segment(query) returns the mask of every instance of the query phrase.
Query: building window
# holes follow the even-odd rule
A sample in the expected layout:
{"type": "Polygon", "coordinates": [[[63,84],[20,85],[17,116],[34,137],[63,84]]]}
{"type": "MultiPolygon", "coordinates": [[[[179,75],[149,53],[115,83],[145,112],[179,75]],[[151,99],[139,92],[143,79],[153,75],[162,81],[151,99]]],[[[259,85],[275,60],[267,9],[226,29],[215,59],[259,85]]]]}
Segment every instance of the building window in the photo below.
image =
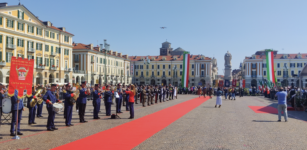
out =
{"type": "Polygon", "coordinates": [[[171,69],[171,65],[169,65],[169,69],[171,69]]]}
{"type": "Polygon", "coordinates": [[[165,71],[163,71],[163,76],[165,76],[165,71]]]}
{"type": "Polygon", "coordinates": [[[160,65],[156,65],[158,66],[158,69],[160,69],[160,65]]]}
{"type": "Polygon", "coordinates": [[[154,71],[152,71],[152,76],[154,76],[154,71]]]}
{"type": "Polygon", "coordinates": [[[45,64],[48,68],[49,64],[49,58],[45,58],[45,64]]]}
{"type": "Polygon", "coordinates": [[[194,69],[194,64],[192,64],[192,69],[194,69]]]}
{"type": "Polygon", "coordinates": [[[48,52],[49,52],[49,45],[45,45],[45,51],[48,52]]]}
{"type": "Polygon", "coordinates": [[[201,64],[201,69],[204,69],[204,64],[201,64]]]}
{"type": "Polygon", "coordinates": [[[290,68],[295,68],[295,63],[290,63],[290,68]]]}
{"type": "Polygon", "coordinates": [[[201,71],[201,77],[204,77],[204,71],[201,71]]]}
{"type": "Polygon", "coordinates": [[[6,52],[6,62],[11,62],[11,58],[13,55],[14,54],[10,52],[6,52]]]}
{"type": "Polygon", "coordinates": [[[23,31],[24,29],[24,24],[19,22],[18,23],[18,30],[19,30],[23,31]]]}
{"type": "Polygon", "coordinates": [[[280,68],[280,63],[277,63],[277,68],[280,68]]]}
{"type": "Polygon", "coordinates": [[[24,40],[20,39],[17,39],[17,46],[20,47],[24,47],[24,40]]]}
{"type": "Polygon", "coordinates": [[[7,19],[7,27],[12,28],[14,28],[14,21],[12,20],[7,19]]]}
{"type": "Polygon", "coordinates": [[[143,65],[140,65],[140,69],[143,69],[143,65]]]}
{"type": "Polygon", "coordinates": [[[148,74],[150,73],[146,72],[146,76],[150,75],[148,74]]]}
{"type": "Polygon", "coordinates": [[[165,65],[163,65],[163,69],[165,69],[165,65]]]}
{"type": "Polygon", "coordinates": [[[69,41],[69,36],[64,36],[64,41],[68,43],[69,41]]]}
{"type": "Polygon", "coordinates": [[[171,73],[170,70],[168,74],[169,74],[170,77],[171,73]]]}
{"type": "Polygon", "coordinates": [[[41,52],[42,48],[42,44],[40,43],[36,43],[36,50],[40,50],[41,52]]]}
{"type": "Polygon", "coordinates": [[[192,76],[194,76],[194,71],[192,71],[192,76]]]}
{"type": "Polygon", "coordinates": [[[266,63],[263,63],[262,66],[264,68],[266,68],[266,63]]]}
{"type": "Polygon", "coordinates": [[[280,76],[281,76],[281,71],[277,71],[277,75],[280,76]]]}
{"type": "Polygon", "coordinates": [[[141,76],[143,76],[143,71],[141,71],[141,76]]]}
{"type": "Polygon", "coordinates": [[[20,19],[24,19],[24,12],[19,10],[18,11],[18,18],[20,19]]]}
{"type": "Polygon", "coordinates": [[[46,37],[49,37],[49,31],[46,31],[45,34],[46,37]]]}
{"type": "Polygon", "coordinates": [[[41,36],[42,34],[42,29],[36,28],[37,30],[36,34],[41,36]]]}
{"type": "Polygon", "coordinates": [[[180,71],[180,76],[182,76],[182,71],[180,71]]]}
{"type": "Polygon", "coordinates": [[[152,65],[152,69],[154,69],[154,65],[152,65]]]}
{"type": "Polygon", "coordinates": [[[299,68],[303,67],[302,64],[303,63],[297,63],[297,67],[299,68]]]}
{"type": "Polygon", "coordinates": [[[56,78],[60,77],[59,76],[58,72],[57,74],[56,72],[56,78]]]}
{"type": "Polygon", "coordinates": [[[146,65],[146,69],[149,69],[149,65],[146,65]]]}
{"type": "Polygon", "coordinates": [[[291,73],[292,77],[294,75],[294,71],[292,69],[291,73]]]}
{"type": "Polygon", "coordinates": [[[157,75],[160,76],[160,72],[158,70],[157,75]]]}
{"type": "Polygon", "coordinates": [[[28,33],[34,33],[34,26],[29,26],[28,24],[28,33]]]}
{"type": "Polygon", "coordinates": [[[263,75],[266,76],[266,71],[263,71],[263,75]]]}
{"type": "Polygon", "coordinates": [[[182,65],[180,65],[180,69],[182,69],[182,65]]]}
{"type": "Polygon", "coordinates": [[[287,63],[284,63],[284,67],[287,67],[287,63]]]}

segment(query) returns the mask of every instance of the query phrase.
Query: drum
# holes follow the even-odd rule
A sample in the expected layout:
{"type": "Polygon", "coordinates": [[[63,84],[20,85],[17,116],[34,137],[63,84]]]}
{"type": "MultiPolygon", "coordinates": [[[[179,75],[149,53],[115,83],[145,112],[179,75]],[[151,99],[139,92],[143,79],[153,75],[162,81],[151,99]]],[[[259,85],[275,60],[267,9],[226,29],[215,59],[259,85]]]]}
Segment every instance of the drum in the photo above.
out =
{"type": "Polygon", "coordinates": [[[6,114],[11,113],[11,109],[12,105],[11,100],[10,98],[4,98],[2,101],[2,109],[3,113],[4,113],[6,114]]]}
{"type": "Polygon", "coordinates": [[[53,111],[57,113],[61,111],[62,111],[63,107],[63,105],[58,103],[54,103],[53,106],[53,111]]]}

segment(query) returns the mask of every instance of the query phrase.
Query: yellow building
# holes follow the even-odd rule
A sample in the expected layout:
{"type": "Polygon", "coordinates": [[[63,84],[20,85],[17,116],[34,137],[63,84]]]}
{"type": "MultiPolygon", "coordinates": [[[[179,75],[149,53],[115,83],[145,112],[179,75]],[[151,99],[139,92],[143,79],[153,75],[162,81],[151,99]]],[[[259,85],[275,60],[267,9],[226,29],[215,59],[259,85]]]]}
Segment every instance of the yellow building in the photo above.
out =
{"type": "Polygon", "coordinates": [[[33,79],[34,84],[46,84],[54,82],[63,83],[72,81],[72,38],[74,35],[66,31],[65,27],[56,27],[49,21],[42,22],[23,5],[18,5],[8,6],[7,3],[0,3],[0,56],[1,60],[0,65],[1,70],[0,73],[0,82],[8,83],[9,81],[10,62],[12,56],[25,58],[26,59],[35,59],[33,79]]]}
{"type": "MultiPolygon", "coordinates": [[[[167,42],[162,43],[162,48],[160,48],[160,55],[156,56],[130,56],[131,64],[131,70],[133,77],[133,83],[141,85],[145,84],[154,85],[165,85],[172,84],[176,86],[180,86],[182,76],[183,64],[183,55],[184,50],[182,48],[178,48],[173,51],[171,47],[171,43],[167,42]]],[[[217,73],[217,63],[215,58],[211,58],[200,55],[193,55],[191,54],[190,58],[189,81],[190,86],[205,85],[212,85],[213,81],[216,77],[217,73]]]]}
{"type": "Polygon", "coordinates": [[[73,73],[73,83],[81,83],[81,81],[86,81],[92,85],[97,84],[102,84],[106,82],[108,84],[113,84],[121,83],[130,84],[132,79],[130,75],[130,61],[127,55],[121,55],[123,54],[112,50],[109,50],[106,54],[104,49],[102,49],[102,46],[97,46],[95,47],[91,44],[73,43],[73,73]]]}
{"type": "MultiPolygon", "coordinates": [[[[279,52],[274,50],[274,62],[275,74],[279,83],[284,86],[299,86],[299,83],[298,78],[296,75],[300,74],[304,66],[306,65],[307,55],[306,53],[288,54],[279,54],[277,53],[279,52]]],[[[243,70],[242,73],[243,76],[246,80],[246,87],[257,86],[259,80],[266,80],[267,78],[267,68],[265,51],[264,50],[262,51],[258,51],[250,57],[245,57],[243,64],[241,69],[243,70]]],[[[304,77],[301,84],[303,87],[307,87],[307,78],[304,77]]]]}

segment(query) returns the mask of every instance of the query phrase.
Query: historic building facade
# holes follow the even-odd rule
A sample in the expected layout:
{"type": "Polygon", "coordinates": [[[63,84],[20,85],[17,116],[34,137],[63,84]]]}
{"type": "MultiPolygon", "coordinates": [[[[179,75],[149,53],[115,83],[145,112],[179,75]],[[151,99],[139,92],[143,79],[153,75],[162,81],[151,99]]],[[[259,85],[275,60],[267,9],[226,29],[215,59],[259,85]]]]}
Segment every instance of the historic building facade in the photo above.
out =
{"type": "MultiPolygon", "coordinates": [[[[293,85],[295,86],[299,86],[299,83],[298,78],[296,75],[300,74],[307,61],[307,53],[301,54],[302,53],[292,54],[280,54],[279,55],[277,51],[274,51],[274,62],[275,72],[277,79],[278,83],[279,82],[284,86],[289,86],[293,85]]],[[[245,78],[246,82],[246,87],[255,86],[257,86],[259,80],[266,80],[267,78],[266,57],[264,49],[263,51],[258,51],[250,57],[245,57],[244,61],[243,59],[242,70],[243,78],[245,78]]],[[[307,87],[307,78],[303,78],[302,83],[303,87],[307,87]]]]}
{"type": "Polygon", "coordinates": [[[130,75],[130,61],[127,55],[121,55],[123,54],[112,50],[107,51],[104,49],[98,46],[94,47],[93,44],[88,44],[88,45],[80,43],[73,43],[73,83],[81,83],[81,81],[88,81],[91,85],[96,84],[104,84],[102,83],[115,84],[120,83],[131,84],[132,78],[130,75]]]}
{"type": "MultiPolygon", "coordinates": [[[[131,73],[133,76],[133,83],[140,84],[161,85],[165,85],[172,84],[179,87],[181,83],[183,59],[183,55],[184,49],[179,48],[173,51],[171,47],[171,43],[167,42],[162,43],[162,48],[160,48],[160,56],[130,56],[131,64],[131,73]],[[175,55],[180,54],[182,55],[175,55]]],[[[200,55],[192,55],[192,53],[190,57],[190,61],[189,82],[190,86],[197,85],[208,85],[208,84],[212,85],[213,80],[217,77],[217,63],[215,58],[211,58],[200,55]]]]}
{"type": "Polygon", "coordinates": [[[7,3],[0,3],[0,60],[1,58],[0,67],[0,82],[4,83],[8,83],[9,81],[10,61],[12,56],[17,57],[21,57],[25,59],[35,59],[33,79],[34,84],[47,84],[55,82],[59,83],[70,82],[72,81],[72,38],[74,35],[66,31],[65,27],[56,27],[49,21],[42,22],[23,5],[8,6],[7,3]]]}

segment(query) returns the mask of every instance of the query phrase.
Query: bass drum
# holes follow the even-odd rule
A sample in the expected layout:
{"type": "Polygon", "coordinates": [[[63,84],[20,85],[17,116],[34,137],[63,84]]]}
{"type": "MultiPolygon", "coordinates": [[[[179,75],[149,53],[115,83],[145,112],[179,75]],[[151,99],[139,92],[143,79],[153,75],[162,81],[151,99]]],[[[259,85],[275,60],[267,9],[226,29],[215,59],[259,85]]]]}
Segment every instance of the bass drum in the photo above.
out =
{"type": "Polygon", "coordinates": [[[10,98],[4,98],[2,101],[2,109],[3,113],[4,113],[6,114],[11,113],[11,109],[12,105],[11,100],[10,98]]]}

